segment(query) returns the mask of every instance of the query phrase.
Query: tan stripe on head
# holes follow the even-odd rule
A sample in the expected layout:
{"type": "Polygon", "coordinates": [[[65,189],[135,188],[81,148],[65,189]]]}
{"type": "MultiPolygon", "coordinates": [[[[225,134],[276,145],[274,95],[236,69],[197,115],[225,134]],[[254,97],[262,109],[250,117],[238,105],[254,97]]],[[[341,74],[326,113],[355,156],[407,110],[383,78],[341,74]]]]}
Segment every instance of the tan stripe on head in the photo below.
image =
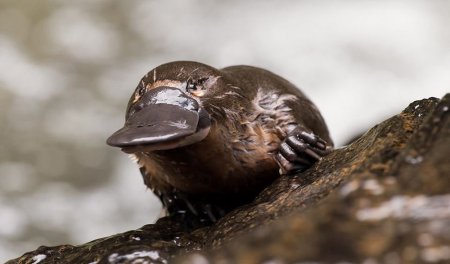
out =
{"type": "Polygon", "coordinates": [[[155,82],[147,84],[146,86],[147,90],[149,90],[154,89],[158,87],[165,86],[181,89],[183,85],[183,82],[178,81],[174,80],[169,80],[165,79],[167,80],[159,80],[155,82]]]}

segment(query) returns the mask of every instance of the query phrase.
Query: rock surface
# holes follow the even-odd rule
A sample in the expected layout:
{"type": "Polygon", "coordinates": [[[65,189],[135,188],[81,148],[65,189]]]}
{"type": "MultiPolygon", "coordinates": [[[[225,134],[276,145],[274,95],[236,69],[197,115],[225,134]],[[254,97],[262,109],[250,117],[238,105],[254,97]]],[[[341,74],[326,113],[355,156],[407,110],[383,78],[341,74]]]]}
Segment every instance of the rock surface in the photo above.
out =
{"type": "Polygon", "coordinates": [[[450,263],[450,93],[442,99],[431,98],[411,103],[403,112],[377,125],[351,144],[335,151],[303,173],[289,177],[281,177],[258,196],[255,201],[232,212],[212,226],[189,230],[174,219],[162,218],[155,223],[135,230],[100,239],[78,246],[67,245],[52,247],[41,247],[7,263],[169,263],[293,263],[330,262],[363,263],[450,263]]]}

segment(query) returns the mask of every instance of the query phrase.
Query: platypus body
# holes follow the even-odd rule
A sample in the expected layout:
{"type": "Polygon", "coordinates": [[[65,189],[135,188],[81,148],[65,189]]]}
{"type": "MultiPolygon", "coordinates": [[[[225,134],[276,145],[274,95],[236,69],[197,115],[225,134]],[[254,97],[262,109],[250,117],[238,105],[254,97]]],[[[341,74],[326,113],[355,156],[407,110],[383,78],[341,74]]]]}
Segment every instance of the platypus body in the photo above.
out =
{"type": "Polygon", "coordinates": [[[138,163],[146,185],[159,197],[169,215],[179,214],[196,218],[202,221],[215,221],[229,211],[237,206],[250,201],[259,192],[281,174],[304,170],[332,150],[333,144],[324,120],[315,105],[294,85],[277,75],[264,69],[248,66],[231,66],[220,70],[201,63],[186,61],[176,61],[158,66],[143,77],[128,103],[125,125],[108,139],[107,144],[120,148],[135,157],[138,163]]]}

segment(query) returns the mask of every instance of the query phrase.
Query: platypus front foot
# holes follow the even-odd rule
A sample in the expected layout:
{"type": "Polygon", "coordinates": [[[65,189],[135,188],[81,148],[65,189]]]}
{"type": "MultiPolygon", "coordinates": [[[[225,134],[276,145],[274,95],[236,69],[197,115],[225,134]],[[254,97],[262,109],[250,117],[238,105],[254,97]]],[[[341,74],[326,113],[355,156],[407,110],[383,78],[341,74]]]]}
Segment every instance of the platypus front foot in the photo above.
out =
{"type": "Polygon", "coordinates": [[[297,127],[287,135],[287,136],[281,143],[278,154],[276,155],[276,159],[280,167],[280,174],[289,174],[295,172],[303,171],[310,167],[314,163],[319,160],[324,156],[330,153],[334,148],[314,133],[309,131],[302,127],[297,127]]]}

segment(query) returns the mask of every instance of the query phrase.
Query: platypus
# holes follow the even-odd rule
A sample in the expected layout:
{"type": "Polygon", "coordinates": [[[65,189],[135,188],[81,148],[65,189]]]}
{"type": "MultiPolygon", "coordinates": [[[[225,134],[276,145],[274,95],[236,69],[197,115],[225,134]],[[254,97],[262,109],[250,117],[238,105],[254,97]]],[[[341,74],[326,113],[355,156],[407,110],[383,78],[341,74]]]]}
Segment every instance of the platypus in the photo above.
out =
{"type": "Polygon", "coordinates": [[[134,157],[140,167],[144,182],[162,201],[163,206],[169,215],[178,214],[195,218],[201,221],[215,221],[234,208],[250,201],[265,187],[282,175],[304,170],[333,150],[333,144],[324,120],[316,106],[295,86],[288,81],[270,71],[255,67],[241,65],[218,69],[201,63],[190,61],[178,61],[160,65],[149,72],[140,81],[128,102],[125,125],[107,139],[107,144],[120,148],[134,157]]]}

